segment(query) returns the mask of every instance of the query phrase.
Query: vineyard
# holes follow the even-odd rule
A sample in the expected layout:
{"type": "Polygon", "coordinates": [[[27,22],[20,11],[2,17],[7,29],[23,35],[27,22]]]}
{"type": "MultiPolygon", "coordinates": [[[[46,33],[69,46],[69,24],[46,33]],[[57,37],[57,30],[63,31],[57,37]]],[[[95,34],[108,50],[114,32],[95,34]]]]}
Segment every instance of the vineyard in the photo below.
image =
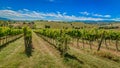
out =
{"type": "Polygon", "coordinates": [[[65,28],[61,29],[49,28],[39,28],[33,29],[27,26],[25,26],[21,28],[12,28],[5,26],[4,27],[0,27],[0,67],[11,68],[120,68],[120,32],[117,30],[110,30],[94,28],[90,29],[86,28],[77,29],[73,28],[65,28]]]}
{"type": "Polygon", "coordinates": [[[12,29],[5,27],[1,28],[0,29],[0,49],[10,42],[11,42],[21,37],[22,35],[21,34],[23,33],[22,30],[16,29],[12,29]]]}
{"type": "Polygon", "coordinates": [[[68,48],[68,44],[67,46],[68,42],[72,41],[70,42],[74,41],[75,38],[77,43],[78,44],[76,44],[78,48],[82,45],[79,45],[80,40],[82,44],[83,42],[82,47],[85,48],[85,42],[89,44],[90,45],[90,49],[92,49],[92,47],[94,44],[92,43],[97,42],[98,46],[97,44],[98,48],[97,46],[97,51],[100,51],[101,46],[103,42],[104,42],[107,49],[109,49],[109,45],[107,44],[110,44],[110,41],[115,41],[115,43],[112,43],[115,45],[116,51],[119,51],[118,43],[120,40],[120,32],[116,31],[100,30],[94,29],[88,30],[84,29],[80,30],[70,29],[71,30],[67,29],[69,30],[64,29],[60,30],[61,29],[43,29],[35,31],[37,33],[45,37],[49,37],[47,38],[51,39],[51,41],[47,39],[45,39],[57,46],[54,47],[60,48],[59,49],[63,47],[64,48],[68,48]],[[108,40],[109,42],[109,43],[107,42],[108,40]],[[55,40],[55,44],[54,42],[55,40]]]}

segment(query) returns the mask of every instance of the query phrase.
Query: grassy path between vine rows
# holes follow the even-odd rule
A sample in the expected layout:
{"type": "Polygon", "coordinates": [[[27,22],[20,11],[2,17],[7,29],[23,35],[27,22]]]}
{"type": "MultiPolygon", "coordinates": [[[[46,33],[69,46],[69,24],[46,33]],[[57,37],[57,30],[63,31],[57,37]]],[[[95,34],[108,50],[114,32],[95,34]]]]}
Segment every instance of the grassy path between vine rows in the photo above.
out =
{"type": "MultiPolygon", "coordinates": [[[[118,52],[114,50],[108,49],[104,47],[103,46],[102,44],[100,51],[108,52],[115,55],[120,57],[120,52],[118,52]]],[[[75,41],[70,44],[70,45],[74,47],[78,48],[79,49],[83,49],[83,43],[79,42],[79,48],[77,46],[77,45],[76,41],[75,41]]],[[[90,51],[97,51],[98,46],[93,43],[95,45],[92,45],[92,50],[90,51]]],[[[84,49],[90,50],[90,45],[86,43],[84,45],[84,49]]],[[[105,45],[104,44],[104,46],[105,46],[105,45]]],[[[114,45],[114,47],[115,47],[115,46],[114,45]]]]}
{"type": "Polygon", "coordinates": [[[32,56],[28,57],[24,52],[24,42],[23,38],[21,38],[12,43],[11,43],[6,47],[2,50],[0,52],[0,67],[9,68],[71,68],[67,65],[65,65],[63,60],[60,56],[58,51],[53,48],[49,47],[47,43],[43,42],[45,41],[43,40],[37,36],[37,35],[33,33],[33,37],[32,42],[33,40],[33,44],[34,50],[33,48],[32,56]]]}
{"type": "MultiPolygon", "coordinates": [[[[108,59],[107,59],[97,56],[84,52],[84,50],[81,50],[72,46],[70,46],[69,54],[76,56],[79,61],[84,62],[82,64],[78,63],[78,65],[80,65],[81,68],[120,68],[120,64],[116,62],[112,61],[108,59]]],[[[42,41],[45,43],[46,43],[46,41],[42,41]]],[[[71,62],[69,65],[71,64],[72,66],[71,62]]],[[[69,61],[67,61],[68,62],[69,64],[69,61]]],[[[75,67],[76,68],[77,64],[75,67]]],[[[49,43],[49,45],[50,45],[50,44],[49,43]]],[[[51,44],[51,46],[52,46],[52,45],[51,44]]],[[[78,68],[79,68],[80,67],[78,67],[78,68]]]]}
{"type": "MultiPolygon", "coordinates": [[[[110,59],[106,57],[102,57],[98,55],[99,53],[95,55],[95,54],[92,53],[96,52],[97,53],[96,49],[97,49],[94,45],[92,50],[89,49],[89,45],[87,44],[85,44],[85,49],[83,49],[83,47],[80,45],[84,45],[81,43],[78,44],[81,46],[81,47],[78,48],[76,45],[76,42],[75,42],[71,44],[69,44],[70,48],[70,53],[76,56],[82,61],[91,66],[91,68],[95,68],[93,67],[98,68],[120,68],[120,57],[118,52],[113,51],[102,48],[101,47],[101,51],[98,52],[103,52],[100,54],[104,53],[109,53],[114,54],[109,56],[117,56],[119,59],[119,61],[117,62],[110,59]]],[[[108,54],[105,55],[107,56],[108,54]]],[[[104,55],[106,54],[102,54],[104,55]]]]}
{"type": "Polygon", "coordinates": [[[32,65],[29,67],[34,68],[68,68],[68,66],[64,64],[61,57],[60,56],[58,51],[53,48],[49,47],[48,43],[47,43],[42,39],[39,37],[34,33],[33,32],[33,36],[31,37],[33,37],[33,41],[34,53],[36,52],[36,54],[32,54],[34,55],[29,59],[31,60],[28,60],[25,62],[21,64],[26,64],[20,68],[24,68],[23,67],[25,68],[30,65],[28,65],[28,64],[32,65]],[[26,63],[27,61],[27,65],[26,63]],[[32,62],[29,62],[30,61],[32,62]]]}
{"type": "Polygon", "coordinates": [[[16,41],[9,44],[3,49],[0,51],[0,67],[5,67],[6,68],[11,67],[15,67],[19,65],[22,60],[25,55],[23,53],[22,55],[24,46],[23,39],[24,38],[21,38],[17,40],[16,41]],[[23,54],[24,56],[22,56],[23,54]]]}
{"type": "Polygon", "coordinates": [[[56,49],[50,44],[46,41],[42,39],[42,38],[38,36],[34,33],[33,32],[32,40],[33,44],[32,42],[34,48],[32,54],[33,55],[29,57],[25,54],[24,49],[25,49],[24,46],[24,41],[23,37],[9,44],[4,48],[0,51],[0,68],[2,67],[3,68],[120,68],[120,64],[116,62],[106,59],[100,57],[87,53],[82,50],[79,49],[72,46],[70,46],[69,54],[74,56],[78,58],[77,59],[77,60],[75,59],[72,57],[68,57],[70,56],[63,58],[60,56],[60,52],[56,49]],[[81,63],[80,63],[76,60],[83,62],[81,63]]]}
{"type": "Polygon", "coordinates": [[[71,51],[70,49],[70,53],[78,57],[79,60],[83,61],[86,65],[86,66],[90,66],[87,68],[91,67],[89,68],[120,68],[120,64],[116,62],[106,59],[105,59],[101,57],[96,56],[85,52],[82,50],[78,49],[74,47],[70,47],[71,51]]]}

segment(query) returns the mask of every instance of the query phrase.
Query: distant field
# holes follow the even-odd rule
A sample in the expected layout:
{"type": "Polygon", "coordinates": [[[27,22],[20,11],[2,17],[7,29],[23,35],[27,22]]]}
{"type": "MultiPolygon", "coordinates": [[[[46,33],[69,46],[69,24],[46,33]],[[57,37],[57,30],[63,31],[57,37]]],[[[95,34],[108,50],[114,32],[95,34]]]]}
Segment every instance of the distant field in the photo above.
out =
{"type": "Polygon", "coordinates": [[[46,26],[50,26],[50,28],[84,28],[82,27],[89,28],[93,28],[98,26],[96,25],[86,24],[79,22],[71,22],[73,23],[67,22],[35,22],[36,26],[36,28],[45,28],[45,24],[46,26]]]}

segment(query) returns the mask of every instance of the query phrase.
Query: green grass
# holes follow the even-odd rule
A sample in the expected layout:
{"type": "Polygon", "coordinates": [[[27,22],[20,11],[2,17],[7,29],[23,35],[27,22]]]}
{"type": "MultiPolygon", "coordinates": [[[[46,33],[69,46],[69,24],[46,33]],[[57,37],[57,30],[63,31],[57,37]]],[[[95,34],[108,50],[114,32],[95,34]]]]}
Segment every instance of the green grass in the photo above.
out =
{"type": "Polygon", "coordinates": [[[78,57],[79,59],[80,60],[84,62],[86,66],[89,66],[91,68],[120,68],[120,64],[112,61],[110,60],[105,59],[97,56],[91,55],[92,54],[82,52],[78,49],[71,47],[71,49],[70,53],[78,57]]]}
{"type": "Polygon", "coordinates": [[[5,48],[1,50],[0,55],[0,67],[7,67],[5,66],[10,67],[14,67],[18,66],[19,62],[19,60],[22,60],[25,56],[26,55],[22,56],[24,55],[20,55],[21,59],[17,59],[19,58],[15,56],[18,56],[20,54],[18,52],[22,50],[21,47],[25,47],[23,45],[23,40],[22,42],[23,38],[21,38],[15,42],[11,43],[5,47],[5,48]],[[22,59],[22,57],[23,57],[23,58],[22,59]]]}
{"type": "Polygon", "coordinates": [[[24,42],[23,38],[21,38],[12,43],[11,43],[4,48],[0,51],[0,67],[9,68],[20,68],[18,67],[23,68],[120,68],[120,63],[112,60],[116,59],[114,60],[119,59],[120,59],[120,58],[113,55],[109,53],[100,52],[96,52],[92,51],[92,54],[89,50],[88,53],[86,50],[82,50],[81,48],[81,50],[73,47],[70,47],[69,53],[71,56],[64,57],[60,57],[60,54],[55,52],[57,52],[57,51],[54,47],[45,41],[40,39],[39,37],[34,34],[33,35],[33,44],[35,49],[33,50],[32,55],[33,56],[29,57],[24,53],[24,42]],[[48,51],[43,48],[44,46],[48,47],[48,51]],[[108,59],[107,57],[111,57],[112,55],[112,59],[108,59]],[[49,50],[50,49],[54,50],[53,51],[49,50]],[[52,54],[52,55],[50,54],[51,52],[52,54]]]}

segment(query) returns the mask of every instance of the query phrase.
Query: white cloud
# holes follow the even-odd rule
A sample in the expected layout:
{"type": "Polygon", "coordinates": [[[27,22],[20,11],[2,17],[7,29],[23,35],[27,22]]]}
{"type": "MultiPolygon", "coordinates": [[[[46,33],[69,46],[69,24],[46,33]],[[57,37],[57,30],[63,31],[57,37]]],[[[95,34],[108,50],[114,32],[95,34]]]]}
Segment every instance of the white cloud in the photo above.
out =
{"type": "Polygon", "coordinates": [[[10,7],[5,7],[8,9],[13,9],[10,7]]]}
{"type": "Polygon", "coordinates": [[[120,21],[120,18],[113,18],[115,19],[110,19],[116,21],[120,21]]]}
{"type": "Polygon", "coordinates": [[[112,16],[110,15],[106,15],[96,14],[92,14],[92,16],[100,17],[104,17],[109,18],[112,16]]]}
{"type": "Polygon", "coordinates": [[[110,15],[103,15],[103,17],[110,18],[112,16],[110,15]]]}
{"type": "Polygon", "coordinates": [[[25,11],[30,11],[27,9],[22,9],[25,11]]]}
{"type": "Polygon", "coordinates": [[[0,17],[3,17],[16,20],[38,20],[42,19],[51,20],[95,20],[93,21],[105,20],[101,18],[86,17],[77,16],[73,15],[66,15],[68,14],[64,12],[64,13],[59,12],[55,13],[46,13],[34,11],[31,11],[27,9],[22,9],[24,10],[13,11],[15,10],[0,10],[0,17]]]}
{"type": "Polygon", "coordinates": [[[0,10],[0,17],[3,17],[11,19],[27,19],[31,18],[29,19],[34,18],[32,19],[36,18],[40,18],[38,19],[44,18],[42,16],[33,11],[31,12],[32,11],[28,12],[26,11],[29,11],[24,9],[22,10],[17,11],[9,10],[0,10]]]}
{"type": "Polygon", "coordinates": [[[90,13],[86,11],[84,12],[80,12],[80,14],[85,15],[89,16],[87,15],[91,16],[98,17],[110,18],[112,16],[110,15],[104,15],[98,14],[90,13]]]}
{"type": "Polygon", "coordinates": [[[13,9],[11,7],[7,6],[5,7],[0,7],[3,9],[13,9]]]}
{"type": "Polygon", "coordinates": [[[87,15],[91,14],[86,11],[84,12],[80,12],[80,14],[87,15]]]}

